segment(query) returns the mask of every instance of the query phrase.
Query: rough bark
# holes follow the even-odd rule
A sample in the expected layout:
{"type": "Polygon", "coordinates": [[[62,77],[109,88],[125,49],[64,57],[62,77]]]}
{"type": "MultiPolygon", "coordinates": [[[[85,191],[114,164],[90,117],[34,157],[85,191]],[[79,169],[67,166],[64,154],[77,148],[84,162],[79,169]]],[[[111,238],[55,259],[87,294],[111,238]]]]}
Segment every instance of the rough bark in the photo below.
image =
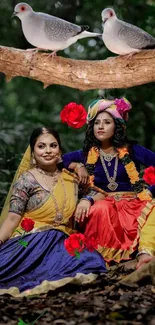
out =
{"type": "Polygon", "coordinates": [[[53,84],[62,85],[82,90],[117,88],[126,88],[149,83],[155,81],[155,50],[142,51],[130,57],[123,56],[111,57],[105,60],[97,61],[89,61],[68,59],[60,57],[51,58],[48,53],[43,53],[39,52],[37,53],[1,46],[0,49],[0,71],[6,75],[6,81],[10,81],[13,77],[21,76],[40,81],[44,84],[44,88],[53,84]]]}

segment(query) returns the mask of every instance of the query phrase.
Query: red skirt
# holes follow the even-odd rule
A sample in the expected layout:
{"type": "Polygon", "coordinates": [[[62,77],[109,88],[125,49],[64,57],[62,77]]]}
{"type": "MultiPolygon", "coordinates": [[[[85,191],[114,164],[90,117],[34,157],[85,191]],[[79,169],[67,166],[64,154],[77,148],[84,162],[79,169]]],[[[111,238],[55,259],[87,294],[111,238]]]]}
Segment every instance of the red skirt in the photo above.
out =
{"type": "Polygon", "coordinates": [[[118,262],[122,260],[126,260],[131,258],[131,254],[136,250],[137,250],[140,231],[144,225],[154,205],[151,201],[140,201],[139,199],[131,197],[131,195],[125,197],[125,199],[123,194],[123,198],[116,200],[117,196],[113,197],[108,197],[103,200],[97,201],[95,203],[90,209],[89,216],[84,227],[84,234],[89,237],[90,236],[94,236],[97,240],[99,244],[98,248],[98,252],[102,254],[104,258],[107,262],[112,261],[112,260],[118,262]]]}

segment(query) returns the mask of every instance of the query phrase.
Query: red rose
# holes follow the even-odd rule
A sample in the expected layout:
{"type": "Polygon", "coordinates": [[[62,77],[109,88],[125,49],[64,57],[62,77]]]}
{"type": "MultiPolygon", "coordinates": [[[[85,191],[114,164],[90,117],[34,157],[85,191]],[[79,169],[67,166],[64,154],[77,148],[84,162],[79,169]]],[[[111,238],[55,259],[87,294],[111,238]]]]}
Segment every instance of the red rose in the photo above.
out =
{"type": "Polygon", "coordinates": [[[31,231],[34,227],[35,222],[31,219],[27,218],[24,218],[21,223],[21,225],[22,229],[23,229],[27,232],[31,231]]]}
{"type": "Polygon", "coordinates": [[[93,236],[85,238],[84,243],[86,248],[91,252],[92,252],[96,249],[98,248],[98,244],[99,244],[97,239],[93,236]]]}
{"type": "Polygon", "coordinates": [[[87,113],[84,107],[80,104],[79,105],[73,102],[72,102],[64,106],[64,107],[60,113],[60,117],[62,122],[65,123],[69,124],[67,125],[73,128],[79,128],[83,126],[86,122],[87,113]]]}
{"type": "Polygon", "coordinates": [[[64,245],[68,253],[72,256],[76,256],[76,254],[82,252],[84,249],[85,248],[84,243],[84,238],[85,238],[83,234],[74,234],[70,235],[66,240],[65,238],[64,245]]]}
{"type": "Polygon", "coordinates": [[[144,173],[143,178],[146,183],[150,185],[155,185],[155,167],[152,166],[147,168],[144,170],[144,173]]]}

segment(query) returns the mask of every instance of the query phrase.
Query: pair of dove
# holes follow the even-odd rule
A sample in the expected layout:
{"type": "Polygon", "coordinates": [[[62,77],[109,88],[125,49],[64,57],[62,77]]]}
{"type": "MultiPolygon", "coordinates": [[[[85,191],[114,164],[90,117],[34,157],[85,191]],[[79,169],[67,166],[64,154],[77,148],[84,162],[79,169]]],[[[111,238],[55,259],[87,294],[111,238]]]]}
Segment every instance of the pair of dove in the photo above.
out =
{"type": "Polygon", "coordinates": [[[63,50],[68,47],[79,39],[90,37],[102,36],[103,41],[106,47],[112,52],[116,54],[123,55],[138,52],[143,49],[151,49],[155,48],[155,38],[143,30],[135,26],[118,19],[113,9],[109,8],[104,9],[101,14],[103,25],[103,34],[88,32],[88,26],[79,26],[66,21],[57,17],[42,13],[36,12],[26,3],[20,3],[15,6],[13,16],[18,16],[21,21],[23,33],[28,42],[38,49],[45,50],[52,50],[54,55],[58,50],[63,50]]]}

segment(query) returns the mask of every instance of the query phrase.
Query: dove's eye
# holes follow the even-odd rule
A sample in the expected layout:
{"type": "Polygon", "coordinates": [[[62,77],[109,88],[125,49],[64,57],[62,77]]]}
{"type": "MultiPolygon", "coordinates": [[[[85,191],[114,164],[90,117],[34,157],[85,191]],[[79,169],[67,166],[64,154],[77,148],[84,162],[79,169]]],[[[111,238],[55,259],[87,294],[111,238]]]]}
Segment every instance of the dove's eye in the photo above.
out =
{"type": "Polygon", "coordinates": [[[113,12],[111,10],[110,15],[111,18],[113,16],[113,12]]]}
{"type": "Polygon", "coordinates": [[[21,11],[25,11],[25,7],[23,5],[21,8],[21,11]]]}

